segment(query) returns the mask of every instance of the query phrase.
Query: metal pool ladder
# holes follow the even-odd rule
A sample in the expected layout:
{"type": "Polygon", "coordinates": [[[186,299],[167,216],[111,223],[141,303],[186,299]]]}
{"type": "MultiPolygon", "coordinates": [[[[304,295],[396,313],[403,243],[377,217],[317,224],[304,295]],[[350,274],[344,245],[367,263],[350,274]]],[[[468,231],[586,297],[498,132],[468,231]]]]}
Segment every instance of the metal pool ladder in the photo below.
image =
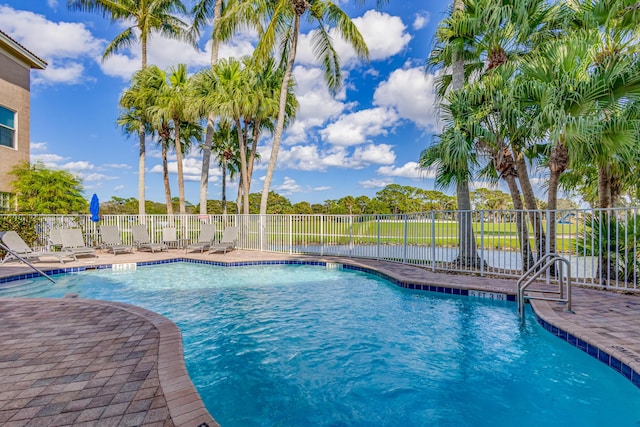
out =
{"type": "Polygon", "coordinates": [[[538,299],[566,303],[566,312],[572,312],[571,307],[571,270],[569,261],[565,258],[555,253],[548,253],[539,260],[526,272],[521,276],[517,283],[517,292],[518,312],[521,319],[524,319],[524,308],[525,300],[538,299]],[[529,295],[525,295],[526,289],[538,278],[543,274],[549,272],[552,267],[558,265],[556,270],[558,286],[558,290],[549,290],[539,291],[540,293],[549,294],[560,294],[556,297],[546,296],[542,294],[538,296],[529,295]],[[566,267],[566,277],[564,273],[564,267],[566,267]]]}
{"type": "MultiPolygon", "coordinates": [[[[23,258],[3,244],[4,243],[0,242],[0,248],[1,248],[15,256],[18,259],[26,264],[34,270],[41,275],[45,277],[53,283],[55,283],[55,280],[53,279],[48,275],[36,267],[31,264],[30,262],[23,258]]],[[[0,238],[5,232],[3,231],[1,232],[0,233],[0,238]]]]}

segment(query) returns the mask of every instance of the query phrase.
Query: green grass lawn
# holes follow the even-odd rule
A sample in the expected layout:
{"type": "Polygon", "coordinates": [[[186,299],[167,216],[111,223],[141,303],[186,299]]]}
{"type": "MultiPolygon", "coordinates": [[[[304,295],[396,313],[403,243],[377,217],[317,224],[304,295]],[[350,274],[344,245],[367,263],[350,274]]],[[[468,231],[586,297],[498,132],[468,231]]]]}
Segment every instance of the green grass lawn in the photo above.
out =
{"type": "MultiPolygon", "coordinates": [[[[315,219],[307,220],[303,218],[292,223],[272,224],[270,228],[270,241],[277,241],[277,236],[288,235],[291,229],[291,240],[294,245],[301,244],[355,244],[366,245],[383,244],[400,245],[406,241],[410,245],[433,245],[447,247],[454,247],[458,245],[458,223],[451,221],[418,222],[406,221],[369,221],[365,222],[329,221],[319,222],[315,219]]],[[[499,223],[475,222],[473,226],[477,245],[488,249],[517,250],[519,246],[516,222],[499,223]]],[[[580,229],[574,224],[556,224],[557,249],[561,251],[569,251],[575,248],[575,236],[579,235],[580,229]]],[[[533,246],[534,240],[533,227],[529,227],[530,241],[533,246]]]]}

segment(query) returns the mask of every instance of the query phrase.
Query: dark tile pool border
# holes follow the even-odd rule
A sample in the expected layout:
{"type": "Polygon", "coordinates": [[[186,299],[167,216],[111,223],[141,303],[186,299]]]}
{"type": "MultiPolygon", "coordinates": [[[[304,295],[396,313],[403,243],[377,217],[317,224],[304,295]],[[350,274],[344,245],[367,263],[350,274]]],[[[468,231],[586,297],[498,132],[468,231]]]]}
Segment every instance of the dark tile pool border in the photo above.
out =
{"type": "MultiPolygon", "coordinates": [[[[413,283],[399,280],[387,274],[370,267],[359,266],[337,262],[298,260],[272,260],[258,261],[224,262],[179,257],[177,258],[130,263],[139,266],[147,266],[182,262],[227,267],[234,267],[268,265],[298,265],[325,266],[329,264],[337,264],[342,269],[363,272],[385,279],[402,288],[411,290],[433,292],[454,295],[469,296],[469,289],[413,283]]],[[[640,389],[640,373],[607,352],[542,319],[533,309],[533,311],[537,322],[546,330],[555,336],[586,353],[590,356],[605,364],[628,379],[636,388],[640,389]]],[[[43,270],[50,275],[80,272],[90,270],[109,269],[118,264],[101,264],[93,265],[43,270]]],[[[39,272],[24,274],[0,278],[0,290],[2,284],[13,281],[29,279],[39,277],[39,272]]],[[[506,294],[507,301],[516,302],[516,295],[506,294]]]]}

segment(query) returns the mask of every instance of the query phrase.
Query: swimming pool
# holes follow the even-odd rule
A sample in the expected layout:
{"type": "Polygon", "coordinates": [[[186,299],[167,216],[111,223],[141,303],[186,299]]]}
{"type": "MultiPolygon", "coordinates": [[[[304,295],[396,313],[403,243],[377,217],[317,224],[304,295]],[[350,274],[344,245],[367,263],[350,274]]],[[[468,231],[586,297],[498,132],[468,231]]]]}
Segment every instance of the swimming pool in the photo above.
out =
{"type": "Polygon", "coordinates": [[[41,288],[37,296],[58,297],[73,291],[82,297],[115,300],[139,305],[167,316],[179,325],[183,335],[187,368],[207,408],[223,426],[397,425],[474,426],[593,425],[637,426],[640,419],[640,393],[630,382],[593,358],[544,331],[530,316],[524,327],[518,321],[515,304],[404,290],[376,276],[358,272],[303,265],[279,265],[229,268],[187,263],[173,263],[127,271],[98,270],[60,276],[54,286],[38,278],[29,288],[41,288]]]}

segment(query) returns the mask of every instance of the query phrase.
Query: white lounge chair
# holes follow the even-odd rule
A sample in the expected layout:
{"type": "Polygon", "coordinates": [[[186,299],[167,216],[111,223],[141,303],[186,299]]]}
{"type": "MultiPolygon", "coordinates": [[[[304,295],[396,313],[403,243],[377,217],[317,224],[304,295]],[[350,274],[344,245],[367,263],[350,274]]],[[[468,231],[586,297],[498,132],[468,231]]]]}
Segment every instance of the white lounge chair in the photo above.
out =
{"type": "Polygon", "coordinates": [[[133,253],[133,246],[129,245],[123,244],[121,237],[121,232],[117,226],[111,226],[103,225],[99,227],[102,241],[102,247],[115,255],[119,253],[133,253]]]}
{"type": "Polygon", "coordinates": [[[35,251],[29,247],[19,235],[16,231],[7,231],[2,237],[2,243],[11,250],[2,260],[0,264],[10,260],[20,260],[20,258],[29,261],[35,260],[38,261],[42,261],[42,258],[57,258],[60,263],[64,263],[64,258],[70,258],[76,261],[76,257],[74,254],[67,251],[53,252],[49,251],[41,252],[35,251]]]}
{"type": "Polygon", "coordinates": [[[237,243],[237,239],[238,229],[236,226],[230,226],[225,229],[221,238],[219,242],[211,245],[208,253],[223,251],[226,255],[226,251],[229,250],[235,249],[237,243]]]}
{"type": "Polygon", "coordinates": [[[77,228],[71,229],[61,229],[60,234],[62,242],[62,249],[72,253],[77,256],[92,256],[97,257],[96,250],[92,247],[86,246],[81,230],[77,228]]]}
{"type": "Polygon", "coordinates": [[[59,228],[52,228],[50,232],[49,240],[48,245],[49,243],[49,248],[53,247],[54,248],[61,249],[63,245],[61,235],[61,229],[59,228]]]}
{"type": "Polygon", "coordinates": [[[139,251],[148,250],[154,253],[157,251],[169,250],[168,249],[167,245],[163,243],[152,243],[151,241],[145,225],[133,225],[131,229],[132,231],[134,242],[139,251]]]}
{"type": "Polygon", "coordinates": [[[166,244],[169,247],[179,247],[179,241],[177,237],[177,229],[174,227],[165,227],[162,231],[162,243],[166,244]]]}
{"type": "Polygon", "coordinates": [[[215,237],[216,229],[215,224],[206,224],[201,224],[199,237],[197,242],[190,244],[186,246],[185,252],[190,251],[194,251],[199,250],[201,253],[209,249],[212,244],[215,237]]]}

